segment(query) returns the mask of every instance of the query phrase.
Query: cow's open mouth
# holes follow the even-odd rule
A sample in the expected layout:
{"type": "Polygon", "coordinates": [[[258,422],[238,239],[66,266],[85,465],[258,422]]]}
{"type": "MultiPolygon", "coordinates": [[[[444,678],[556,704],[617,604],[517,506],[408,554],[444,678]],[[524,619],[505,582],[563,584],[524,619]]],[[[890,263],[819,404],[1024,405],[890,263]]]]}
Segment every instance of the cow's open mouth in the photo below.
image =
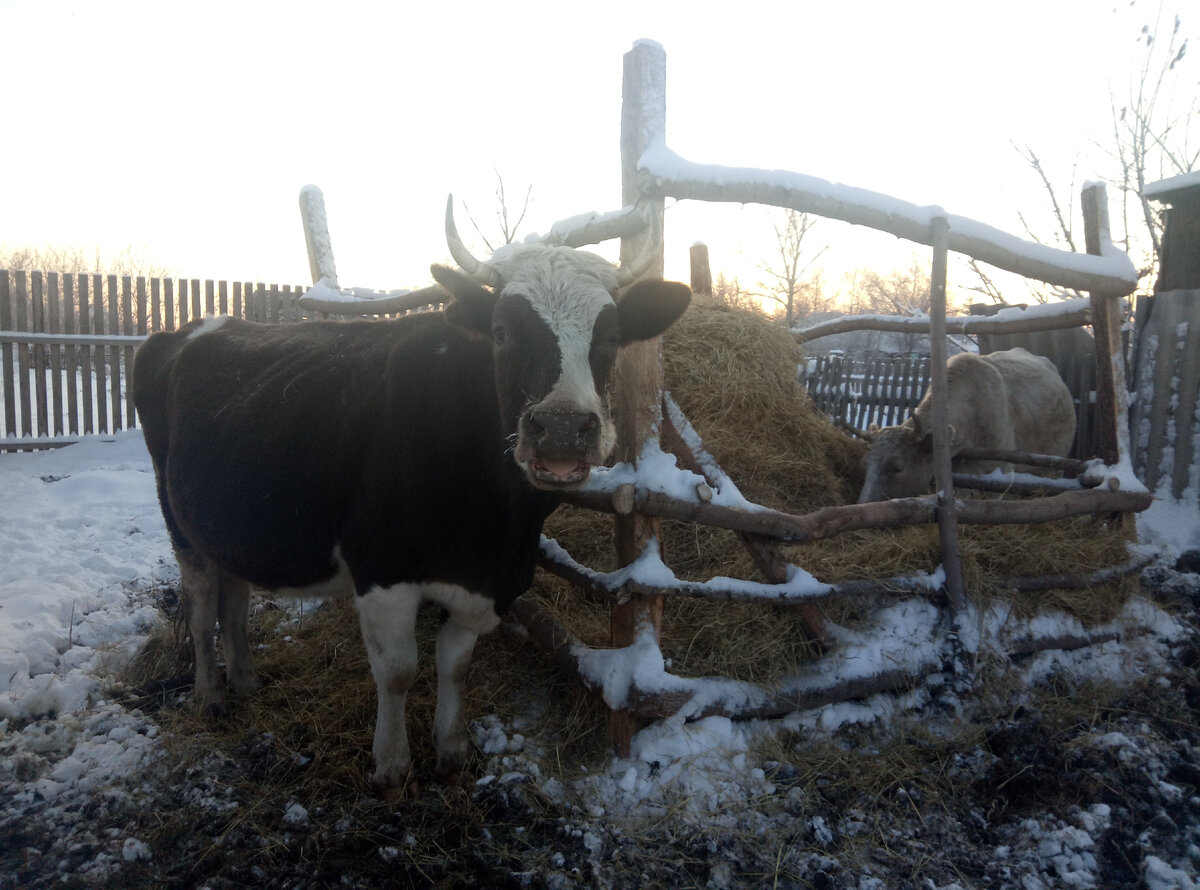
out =
{"type": "Polygon", "coordinates": [[[537,458],[529,464],[530,473],[532,480],[546,487],[563,487],[579,485],[586,480],[590,472],[591,466],[587,461],[579,459],[563,459],[537,458]]]}

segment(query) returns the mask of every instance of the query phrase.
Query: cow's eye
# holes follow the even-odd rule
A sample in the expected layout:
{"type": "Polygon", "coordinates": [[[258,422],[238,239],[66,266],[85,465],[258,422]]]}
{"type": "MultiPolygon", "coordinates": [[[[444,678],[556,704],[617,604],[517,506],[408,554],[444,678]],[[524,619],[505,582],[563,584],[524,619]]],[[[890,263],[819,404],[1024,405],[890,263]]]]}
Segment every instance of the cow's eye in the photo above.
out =
{"type": "Polygon", "coordinates": [[[502,345],[507,341],[508,337],[506,329],[501,325],[495,325],[492,330],[492,339],[496,345],[502,345]]]}
{"type": "Polygon", "coordinates": [[[899,474],[903,469],[902,464],[898,461],[892,461],[888,463],[887,468],[888,472],[892,474],[899,474]]]}

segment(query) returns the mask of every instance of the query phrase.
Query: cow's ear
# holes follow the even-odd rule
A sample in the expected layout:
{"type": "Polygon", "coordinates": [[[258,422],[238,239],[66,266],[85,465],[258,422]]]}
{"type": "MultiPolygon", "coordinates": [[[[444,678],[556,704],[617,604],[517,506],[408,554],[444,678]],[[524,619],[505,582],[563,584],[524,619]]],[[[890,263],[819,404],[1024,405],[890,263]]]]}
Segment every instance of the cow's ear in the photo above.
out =
{"type": "Polygon", "coordinates": [[[691,298],[691,290],[687,285],[677,282],[647,279],[637,282],[626,291],[617,303],[622,345],[659,336],[685,312],[691,298]]]}
{"type": "Polygon", "coordinates": [[[431,268],[431,273],[435,280],[454,299],[444,310],[445,319],[456,326],[490,335],[493,311],[497,298],[496,294],[462,273],[449,267],[435,264],[431,268]]]}

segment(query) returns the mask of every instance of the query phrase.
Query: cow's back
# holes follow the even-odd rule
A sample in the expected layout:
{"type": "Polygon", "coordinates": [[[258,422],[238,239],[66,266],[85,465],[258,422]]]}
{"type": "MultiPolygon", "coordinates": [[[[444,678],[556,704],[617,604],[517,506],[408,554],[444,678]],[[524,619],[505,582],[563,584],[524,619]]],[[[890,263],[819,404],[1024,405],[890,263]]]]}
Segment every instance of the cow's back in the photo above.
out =
{"type": "MultiPolygon", "coordinates": [[[[964,448],[1007,449],[1012,447],[1010,428],[1006,411],[1005,386],[1002,376],[991,362],[973,353],[962,353],[949,358],[947,365],[947,421],[953,432],[951,445],[953,454],[964,448]]],[[[928,392],[915,411],[920,429],[932,429],[932,393],[928,392]]]]}
{"type": "Polygon", "coordinates": [[[206,330],[195,325],[149,340],[138,357],[139,407],[159,480],[160,498],[177,544],[196,550],[236,576],[268,589],[308,587],[329,580],[344,559],[359,590],[405,581],[447,581],[509,601],[530,584],[542,521],[558,500],[530,489],[510,455],[498,417],[490,341],[446,323],[441,314],[429,313],[386,322],[309,322],[293,325],[262,325],[230,320],[206,330]]]}
{"type": "Polygon", "coordinates": [[[1004,381],[1007,399],[1009,420],[1012,426],[1014,448],[1022,451],[1063,456],[1069,453],[1074,440],[1076,424],[1074,402],[1069,389],[1050,360],[1019,347],[984,356],[999,372],[1004,381]]]}

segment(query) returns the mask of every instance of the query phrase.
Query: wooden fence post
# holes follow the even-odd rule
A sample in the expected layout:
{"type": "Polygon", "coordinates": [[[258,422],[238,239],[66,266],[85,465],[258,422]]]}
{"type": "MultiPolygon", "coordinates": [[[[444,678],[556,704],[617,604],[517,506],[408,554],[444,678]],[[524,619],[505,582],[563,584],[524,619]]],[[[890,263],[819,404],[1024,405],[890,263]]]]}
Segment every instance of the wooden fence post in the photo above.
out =
{"type": "MultiPolygon", "coordinates": [[[[655,43],[639,42],[624,57],[621,133],[622,194],[624,207],[638,203],[637,161],[650,143],[665,136],[665,51],[655,43]]],[[[622,350],[615,372],[614,418],[618,435],[616,459],[634,464],[646,441],[658,435],[661,418],[663,364],[660,339],[630,345],[622,350]]],[[[649,624],[658,639],[664,605],[661,594],[646,595],[643,591],[631,590],[628,601],[611,608],[611,642],[616,647],[632,645],[640,628],[649,624]]],[[[627,565],[638,557],[649,539],[658,537],[658,520],[633,514],[616,517],[616,544],[618,564],[627,565]]],[[[610,741],[619,756],[628,756],[633,734],[639,729],[632,714],[614,710],[610,716],[610,741]]],[[[625,267],[647,247],[646,240],[655,236],[658,227],[651,227],[639,235],[621,239],[621,263],[625,267]]],[[[662,276],[662,242],[654,246],[658,255],[646,274],[662,276]]],[[[664,201],[656,199],[651,211],[661,215],[664,201]]]]}
{"type": "MultiPolygon", "coordinates": [[[[1122,333],[1120,296],[1096,291],[1090,293],[1092,323],[1095,343],[1097,451],[1107,466],[1116,465],[1123,457],[1128,458],[1129,429],[1128,424],[1128,399],[1122,333]]],[[[1101,256],[1103,244],[1110,240],[1106,189],[1103,183],[1092,182],[1083,187],[1082,196],[1086,249],[1089,254],[1101,256]]]]}
{"type": "Polygon", "coordinates": [[[931,384],[933,416],[933,447],[935,482],[938,492],[940,541],[942,565],[946,575],[946,591],[953,618],[957,618],[966,608],[966,602],[957,529],[957,513],[952,473],[948,423],[946,322],[946,285],[949,224],[946,216],[936,216],[932,222],[933,259],[931,277],[931,384]]]}

